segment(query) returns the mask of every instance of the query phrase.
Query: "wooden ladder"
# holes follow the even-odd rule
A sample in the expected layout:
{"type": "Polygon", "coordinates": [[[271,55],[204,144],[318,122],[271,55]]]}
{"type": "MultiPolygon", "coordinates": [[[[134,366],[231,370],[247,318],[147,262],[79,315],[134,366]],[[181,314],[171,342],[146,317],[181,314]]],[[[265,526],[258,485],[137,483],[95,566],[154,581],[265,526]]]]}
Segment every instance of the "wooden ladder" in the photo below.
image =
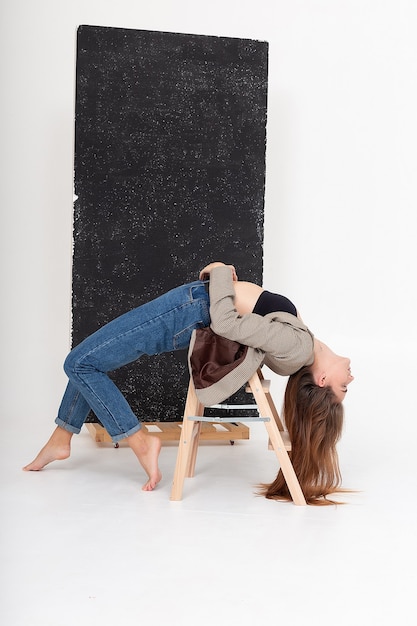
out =
{"type": "MultiPolygon", "coordinates": [[[[264,379],[259,369],[249,380],[246,390],[252,393],[256,404],[253,406],[259,411],[259,417],[239,417],[239,421],[262,421],[265,425],[269,438],[270,447],[274,450],[294,504],[299,505],[306,505],[305,498],[288,454],[291,449],[291,444],[288,433],[285,431],[270,393],[270,381],[264,379]]],[[[190,379],[185,408],[171,494],[171,500],[176,501],[181,500],[185,478],[194,476],[199,441],[202,423],[206,421],[214,422],[212,417],[204,417],[204,407],[197,398],[192,380],[190,379]]],[[[230,421],[236,422],[236,418],[216,418],[219,423],[230,421]]]]}

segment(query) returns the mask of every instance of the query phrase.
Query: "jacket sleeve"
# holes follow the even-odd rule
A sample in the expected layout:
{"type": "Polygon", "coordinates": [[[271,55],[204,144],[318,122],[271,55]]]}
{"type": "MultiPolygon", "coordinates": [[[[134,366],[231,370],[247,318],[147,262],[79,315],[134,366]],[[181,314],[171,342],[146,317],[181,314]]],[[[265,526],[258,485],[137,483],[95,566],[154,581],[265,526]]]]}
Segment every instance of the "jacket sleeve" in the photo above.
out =
{"type": "Polygon", "coordinates": [[[313,336],[301,320],[295,316],[283,312],[271,313],[264,317],[254,314],[239,315],[234,306],[234,287],[229,267],[220,266],[213,269],[210,275],[210,305],[211,327],[215,333],[243,344],[261,350],[278,361],[294,361],[299,367],[312,361],[313,343],[313,336]]]}

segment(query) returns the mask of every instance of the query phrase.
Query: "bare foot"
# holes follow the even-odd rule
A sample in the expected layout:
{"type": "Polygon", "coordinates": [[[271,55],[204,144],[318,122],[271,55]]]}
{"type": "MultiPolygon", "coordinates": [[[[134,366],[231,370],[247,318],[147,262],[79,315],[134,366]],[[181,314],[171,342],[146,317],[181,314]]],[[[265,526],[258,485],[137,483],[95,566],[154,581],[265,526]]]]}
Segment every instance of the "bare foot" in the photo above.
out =
{"type": "Polygon", "coordinates": [[[162,476],[158,466],[158,461],[161,445],[161,441],[158,437],[146,434],[142,429],[132,435],[126,438],[128,444],[135,454],[148,476],[148,481],[143,485],[142,490],[147,491],[152,491],[160,481],[162,476]]]}
{"type": "Polygon", "coordinates": [[[48,464],[56,460],[62,460],[68,458],[70,455],[70,445],[72,434],[61,428],[57,427],[52,435],[46,444],[32,462],[23,468],[24,471],[39,471],[45,467],[48,464]]]}

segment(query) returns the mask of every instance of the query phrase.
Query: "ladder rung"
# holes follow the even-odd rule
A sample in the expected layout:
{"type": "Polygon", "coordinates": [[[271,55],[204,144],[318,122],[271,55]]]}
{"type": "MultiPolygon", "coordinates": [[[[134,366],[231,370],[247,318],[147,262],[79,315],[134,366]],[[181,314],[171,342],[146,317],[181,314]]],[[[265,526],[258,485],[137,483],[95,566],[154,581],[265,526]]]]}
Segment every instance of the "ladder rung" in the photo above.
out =
{"type": "Polygon", "coordinates": [[[192,421],[211,422],[222,423],[222,422],[226,423],[247,422],[253,421],[262,422],[266,422],[270,421],[270,417],[259,417],[255,416],[241,417],[242,416],[236,417],[216,417],[194,416],[188,416],[187,419],[192,421]]]}
{"type": "MultiPolygon", "coordinates": [[[[270,385],[271,381],[266,379],[262,379],[261,382],[262,388],[265,394],[266,393],[270,393],[270,385]]],[[[249,385],[247,385],[245,389],[246,392],[248,393],[252,393],[252,391],[249,385]]]]}
{"type": "Polygon", "coordinates": [[[287,451],[291,451],[292,447],[291,448],[291,443],[289,435],[290,434],[286,431],[280,431],[280,434],[283,440],[285,448],[287,451]]]}
{"type": "Polygon", "coordinates": [[[250,409],[257,410],[257,406],[256,403],[250,404],[226,404],[222,403],[224,404],[219,404],[211,405],[204,408],[211,409],[230,409],[235,410],[246,409],[250,409]]]}

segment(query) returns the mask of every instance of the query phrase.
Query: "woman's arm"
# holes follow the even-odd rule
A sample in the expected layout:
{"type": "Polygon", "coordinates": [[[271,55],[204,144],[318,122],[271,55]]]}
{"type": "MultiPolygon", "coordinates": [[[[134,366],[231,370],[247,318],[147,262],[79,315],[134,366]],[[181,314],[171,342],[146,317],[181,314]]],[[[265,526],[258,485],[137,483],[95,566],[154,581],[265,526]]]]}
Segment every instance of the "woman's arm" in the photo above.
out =
{"type": "Polygon", "coordinates": [[[254,283],[245,281],[239,281],[236,272],[234,265],[226,265],[220,262],[215,262],[206,266],[200,273],[200,279],[209,278],[211,270],[217,267],[227,267],[232,271],[233,293],[233,306],[237,310],[238,314],[243,315],[252,312],[261,294],[264,290],[262,287],[254,283]]]}

